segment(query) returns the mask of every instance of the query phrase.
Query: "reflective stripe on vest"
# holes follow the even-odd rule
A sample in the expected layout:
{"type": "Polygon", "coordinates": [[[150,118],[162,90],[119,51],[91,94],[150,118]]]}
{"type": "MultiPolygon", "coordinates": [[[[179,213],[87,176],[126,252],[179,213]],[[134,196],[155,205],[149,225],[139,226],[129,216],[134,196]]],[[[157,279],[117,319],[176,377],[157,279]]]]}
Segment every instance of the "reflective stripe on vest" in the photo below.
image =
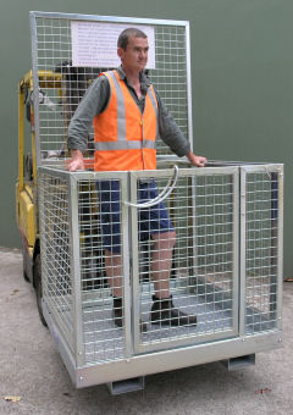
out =
{"type": "MultiPolygon", "coordinates": [[[[108,73],[108,74],[111,78],[114,84],[117,98],[117,141],[125,142],[126,140],[126,119],[125,102],[123,93],[120,84],[113,71],[109,72],[108,73]]],[[[117,149],[119,149],[118,146],[117,149]]]]}
{"type": "MultiPolygon", "coordinates": [[[[108,107],[104,110],[104,114],[108,109],[113,117],[114,104],[117,114],[106,127],[100,128],[100,121],[103,116],[103,113],[97,116],[94,121],[95,129],[95,148],[97,152],[111,151],[116,150],[136,150],[151,149],[155,151],[156,145],[156,140],[158,136],[158,124],[157,120],[158,110],[157,102],[152,85],[148,89],[145,101],[145,110],[142,115],[139,109],[133,98],[127,88],[122,89],[118,73],[114,71],[103,73],[109,80],[111,91],[108,107]],[[136,111],[139,117],[131,129],[130,138],[126,135],[130,133],[127,130],[127,122],[126,99],[134,104],[133,110],[133,114],[135,118],[136,111]],[[152,135],[148,137],[145,136],[145,122],[146,124],[147,133],[152,135]],[[145,119],[146,107],[148,106],[147,116],[152,118],[145,119]],[[131,136],[135,132],[136,139],[131,136]],[[130,94],[126,98],[125,94],[130,94]],[[102,131],[101,135],[98,131],[102,131]],[[117,131],[116,133],[112,131],[117,131]]],[[[129,166],[133,169],[140,169],[133,166],[129,166]]],[[[105,120],[103,125],[106,125],[105,120]]]]}
{"type": "Polygon", "coordinates": [[[108,142],[96,142],[95,145],[95,149],[99,151],[121,150],[126,150],[131,149],[138,150],[142,148],[156,149],[156,142],[151,140],[135,141],[131,140],[131,141],[124,140],[126,141],[108,142]]]}

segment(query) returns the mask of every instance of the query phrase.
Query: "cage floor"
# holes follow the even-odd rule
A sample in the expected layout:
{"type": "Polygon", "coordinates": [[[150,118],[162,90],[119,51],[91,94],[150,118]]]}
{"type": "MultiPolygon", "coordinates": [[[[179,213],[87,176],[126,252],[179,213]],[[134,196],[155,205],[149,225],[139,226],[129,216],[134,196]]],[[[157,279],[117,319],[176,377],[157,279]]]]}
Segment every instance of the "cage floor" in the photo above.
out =
{"type": "MultiPolygon", "coordinates": [[[[197,315],[198,325],[194,326],[173,327],[150,323],[150,312],[152,305],[152,298],[153,286],[147,283],[141,285],[142,291],[137,295],[140,295],[140,315],[135,317],[135,324],[139,325],[139,321],[143,321],[147,327],[146,332],[140,332],[138,341],[140,346],[149,350],[156,350],[176,347],[176,341],[187,344],[197,344],[221,338],[229,338],[233,332],[237,333],[237,315],[238,303],[232,301],[231,285],[227,284],[217,285],[206,281],[204,285],[200,279],[193,292],[188,292],[173,282],[171,286],[171,290],[175,307],[190,315],[197,315]]],[[[123,359],[126,355],[125,345],[131,343],[133,339],[126,339],[124,330],[115,326],[112,316],[112,299],[108,288],[87,290],[82,292],[82,317],[84,356],[85,364],[94,364],[123,359]]],[[[275,294],[271,287],[267,287],[266,291],[261,294],[257,291],[246,308],[245,317],[245,331],[247,336],[275,330],[277,326],[277,314],[275,298],[275,294]]],[[[65,320],[70,320],[72,309],[68,301],[60,305],[59,310],[65,320]]]]}
{"type": "MultiPolygon", "coordinates": [[[[147,331],[140,333],[140,345],[156,345],[157,350],[158,343],[170,341],[170,348],[173,341],[185,339],[190,339],[194,338],[201,337],[204,342],[206,336],[211,336],[215,334],[223,333],[223,338],[227,332],[231,333],[233,321],[232,314],[232,300],[221,301],[220,303],[200,294],[188,294],[188,296],[177,294],[173,294],[173,301],[175,306],[184,312],[191,315],[196,314],[198,319],[198,326],[184,326],[178,327],[162,326],[150,323],[150,312],[152,304],[151,296],[142,295],[140,319],[145,322],[147,326],[147,331]]],[[[110,361],[123,358],[125,355],[125,341],[123,329],[116,327],[112,318],[112,300],[105,301],[102,306],[93,300],[92,302],[88,301],[83,309],[84,342],[86,363],[110,361]]]]}

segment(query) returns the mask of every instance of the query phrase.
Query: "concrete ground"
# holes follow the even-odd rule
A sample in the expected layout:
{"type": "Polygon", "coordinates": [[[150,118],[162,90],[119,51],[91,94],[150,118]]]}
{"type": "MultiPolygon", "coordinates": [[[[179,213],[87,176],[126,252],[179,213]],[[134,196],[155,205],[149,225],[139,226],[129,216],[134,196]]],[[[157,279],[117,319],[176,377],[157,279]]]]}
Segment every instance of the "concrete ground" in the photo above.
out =
{"type": "Polygon", "coordinates": [[[264,353],[259,353],[256,357],[256,366],[242,371],[228,372],[222,364],[218,362],[165,373],[161,373],[146,377],[145,390],[112,397],[105,385],[75,390],[49,332],[40,322],[31,285],[22,279],[22,256],[19,250],[0,249],[0,411],[0,415],[14,414],[33,415],[66,415],[133,414],[148,415],[152,414],[185,415],[197,414],[236,415],[242,414],[257,415],[286,415],[293,413],[293,327],[291,322],[293,314],[293,282],[284,282],[283,313],[284,343],[283,348],[264,353]]]}

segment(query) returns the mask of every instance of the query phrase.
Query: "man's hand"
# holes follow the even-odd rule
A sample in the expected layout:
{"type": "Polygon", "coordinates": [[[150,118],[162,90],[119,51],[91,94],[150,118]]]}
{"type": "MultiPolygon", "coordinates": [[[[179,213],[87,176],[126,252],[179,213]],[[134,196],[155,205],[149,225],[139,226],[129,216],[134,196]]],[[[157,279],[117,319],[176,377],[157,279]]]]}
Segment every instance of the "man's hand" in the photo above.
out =
{"type": "Polygon", "coordinates": [[[84,160],[82,152],[79,150],[71,150],[71,153],[72,159],[69,163],[67,167],[67,170],[74,172],[78,170],[84,170],[84,160]]]}
{"type": "Polygon", "coordinates": [[[207,164],[207,160],[206,158],[202,156],[199,156],[195,155],[191,150],[186,156],[191,163],[191,164],[199,167],[203,167],[207,164]]]}

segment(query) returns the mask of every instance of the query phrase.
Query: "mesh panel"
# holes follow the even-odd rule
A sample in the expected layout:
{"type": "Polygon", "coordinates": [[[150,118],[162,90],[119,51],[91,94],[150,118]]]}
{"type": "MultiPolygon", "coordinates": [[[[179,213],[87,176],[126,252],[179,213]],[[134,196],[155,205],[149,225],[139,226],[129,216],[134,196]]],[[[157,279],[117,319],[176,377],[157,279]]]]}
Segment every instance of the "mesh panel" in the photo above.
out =
{"type": "Polygon", "coordinates": [[[246,332],[250,333],[266,331],[277,327],[277,287],[278,229],[279,225],[278,212],[278,200],[279,196],[278,181],[278,173],[260,172],[255,172],[246,174],[246,246],[245,250],[246,260],[246,332]]]}
{"type": "MultiPolygon", "coordinates": [[[[179,179],[171,196],[163,202],[174,227],[166,236],[166,240],[157,241],[150,238],[139,243],[140,309],[140,319],[148,324],[147,333],[140,333],[140,344],[142,348],[148,347],[160,348],[164,342],[186,340],[193,338],[228,336],[236,327],[233,312],[237,303],[235,296],[235,289],[237,282],[237,264],[235,264],[235,253],[237,253],[237,245],[233,245],[237,223],[235,215],[235,177],[232,173],[200,176],[196,176],[190,169],[179,179]],[[186,324],[179,327],[176,318],[165,321],[163,312],[158,313],[154,293],[160,298],[166,289],[169,266],[171,270],[170,291],[175,309],[187,314],[186,324]],[[173,247],[174,234],[171,232],[176,232],[176,242],[173,247]],[[192,324],[195,316],[197,317],[197,324],[192,324]]],[[[149,216],[148,227],[152,227],[153,209],[164,222],[164,209],[148,208],[149,212],[138,218],[139,234],[146,226],[145,220],[149,216]]],[[[156,185],[159,193],[166,184],[166,178],[156,178],[156,185]]]]}
{"type": "Polygon", "coordinates": [[[45,303],[62,334],[74,354],[78,350],[79,357],[85,363],[110,361],[125,357],[125,338],[124,334],[125,320],[124,301],[125,283],[124,256],[119,256],[123,249],[121,206],[121,180],[117,179],[96,180],[92,178],[77,180],[76,193],[72,188],[73,175],[68,175],[70,181],[57,177],[55,170],[53,175],[40,173],[39,185],[40,191],[40,218],[43,284],[43,295],[45,303]],[[106,254],[109,247],[114,247],[113,255],[106,254]],[[113,299],[114,294],[121,299],[118,303],[113,299]],[[77,206],[77,216],[71,206],[77,206]]]}
{"type": "Polygon", "coordinates": [[[71,258],[70,245],[71,236],[69,214],[68,183],[63,179],[45,174],[40,176],[39,184],[40,224],[41,233],[42,273],[43,296],[66,339],[66,340],[73,351],[75,347],[74,342],[73,330],[74,324],[73,318],[72,299],[71,258]]]}
{"type": "Polygon", "coordinates": [[[123,263],[126,258],[120,256],[122,248],[121,213],[121,197],[120,180],[82,180],[78,182],[78,216],[80,243],[81,285],[82,295],[82,309],[84,356],[86,362],[98,362],[118,359],[125,356],[124,337],[125,314],[123,305],[124,289],[123,263]],[[112,294],[119,298],[118,301],[113,300],[112,294]],[[114,250],[113,255],[110,255],[110,249],[114,250]],[[115,316],[118,324],[115,324],[115,316]],[[110,289],[112,285],[112,293],[110,289]]]}
{"type": "MultiPolygon", "coordinates": [[[[94,78],[103,70],[114,69],[108,68],[72,67],[71,23],[73,19],[65,15],[61,18],[43,15],[34,18],[33,46],[35,58],[34,72],[41,71],[54,74],[55,80],[49,85],[39,85],[47,99],[41,99],[38,105],[39,117],[36,121],[39,126],[39,138],[41,157],[40,163],[45,164],[62,160],[67,156],[66,151],[67,130],[70,120],[87,88],[94,78]]],[[[188,103],[187,64],[188,52],[186,48],[186,26],[168,25],[154,23],[150,20],[150,25],[154,27],[155,32],[156,62],[156,68],[150,71],[150,77],[184,134],[189,138],[188,117],[188,103]]],[[[93,129],[91,129],[88,139],[88,156],[93,157],[93,129]]],[[[157,150],[159,154],[169,154],[169,149],[159,140],[157,150]]],[[[97,21],[97,17],[89,18],[89,21],[97,21]]]]}

